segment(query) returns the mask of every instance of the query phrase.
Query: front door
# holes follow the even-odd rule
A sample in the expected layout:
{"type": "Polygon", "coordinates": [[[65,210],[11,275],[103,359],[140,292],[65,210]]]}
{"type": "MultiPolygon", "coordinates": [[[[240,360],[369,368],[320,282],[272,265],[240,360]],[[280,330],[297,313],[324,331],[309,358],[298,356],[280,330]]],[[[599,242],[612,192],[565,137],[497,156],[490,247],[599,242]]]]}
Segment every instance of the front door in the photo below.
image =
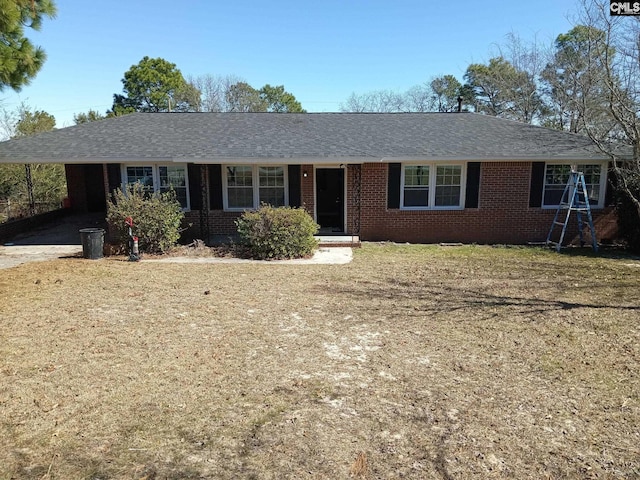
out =
{"type": "Polygon", "coordinates": [[[338,168],[320,168],[315,170],[316,186],[316,202],[317,222],[321,228],[320,233],[342,233],[344,230],[344,169],[338,168]]]}

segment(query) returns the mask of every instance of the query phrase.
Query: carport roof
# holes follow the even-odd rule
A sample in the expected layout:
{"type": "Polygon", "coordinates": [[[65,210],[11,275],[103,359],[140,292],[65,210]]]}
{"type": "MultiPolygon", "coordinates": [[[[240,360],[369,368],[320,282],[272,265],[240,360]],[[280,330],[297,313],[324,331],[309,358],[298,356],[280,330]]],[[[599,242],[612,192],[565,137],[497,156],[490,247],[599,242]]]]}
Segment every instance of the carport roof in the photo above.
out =
{"type": "Polygon", "coordinates": [[[582,136],[484,115],[464,113],[322,113],[300,114],[266,113],[137,113],[69,127],[0,143],[0,163],[110,163],[133,162],[254,163],[267,162],[290,163],[350,163],[425,160],[574,160],[605,159],[588,138],[582,136]]]}

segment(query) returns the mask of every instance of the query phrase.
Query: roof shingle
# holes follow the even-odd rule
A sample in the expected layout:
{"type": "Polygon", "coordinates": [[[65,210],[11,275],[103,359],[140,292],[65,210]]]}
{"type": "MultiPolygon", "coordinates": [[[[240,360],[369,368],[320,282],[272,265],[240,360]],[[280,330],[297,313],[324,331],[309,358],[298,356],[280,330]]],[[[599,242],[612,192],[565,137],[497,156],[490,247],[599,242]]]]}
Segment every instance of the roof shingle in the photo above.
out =
{"type": "Polygon", "coordinates": [[[74,163],[138,161],[168,161],[201,163],[279,161],[283,163],[400,161],[404,159],[448,160],[514,160],[559,159],[572,160],[604,158],[587,137],[473,113],[405,113],[387,114],[365,113],[321,113],[303,114],[259,113],[135,113],[128,115],[70,127],[0,143],[0,163],[74,163]]]}

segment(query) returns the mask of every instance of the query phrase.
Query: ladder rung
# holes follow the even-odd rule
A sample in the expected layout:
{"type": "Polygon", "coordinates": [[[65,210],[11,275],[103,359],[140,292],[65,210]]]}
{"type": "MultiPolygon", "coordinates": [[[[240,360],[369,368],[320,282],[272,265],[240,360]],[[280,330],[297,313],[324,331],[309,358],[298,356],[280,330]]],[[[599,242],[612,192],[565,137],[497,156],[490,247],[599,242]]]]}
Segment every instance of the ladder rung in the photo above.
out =
{"type": "MultiPolygon", "coordinates": [[[[586,190],[584,175],[582,172],[576,172],[572,170],[569,180],[564,190],[561,198],[550,230],[548,234],[546,244],[549,246],[555,246],[559,252],[561,246],[561,242],[554,242],[550,238],[556,225],[562,226],[562,233],[560,238],[563,240],[571,212],[578,212],[578,226],[583,228],[582,218],[580,213],[586,213],[588,218],[588,226],[590,230],[592,238],[595,239],[595,231],[591,216],[591,209],[586,190]],[[558,221],[559,213],[562,210],[567,211],[566,218],[562,221],[558,221]]],[[[581,245],[583,242],[582,229],[580,232],[581,245]]],[[[594,239],[593,248],[597,252],[597,246],[594,239]]]]}

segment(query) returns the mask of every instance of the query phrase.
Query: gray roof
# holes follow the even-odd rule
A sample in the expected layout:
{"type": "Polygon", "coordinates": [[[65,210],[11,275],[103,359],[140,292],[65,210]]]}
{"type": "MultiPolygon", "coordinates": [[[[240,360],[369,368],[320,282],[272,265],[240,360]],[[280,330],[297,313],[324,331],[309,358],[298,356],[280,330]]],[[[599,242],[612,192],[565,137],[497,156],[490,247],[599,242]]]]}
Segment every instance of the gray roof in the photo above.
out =
{"type": "Polygon", "coordinates": [[[299,114],[264,113],[137,113],[60,129],[30,137],[0,142],[0,163],[74,163],[144,161],[211,163],[239,162],[320,163],[348,163],[423,160],[582,160],[605,158],[586,137],[474,113],[325,113],[299,114]]]}

